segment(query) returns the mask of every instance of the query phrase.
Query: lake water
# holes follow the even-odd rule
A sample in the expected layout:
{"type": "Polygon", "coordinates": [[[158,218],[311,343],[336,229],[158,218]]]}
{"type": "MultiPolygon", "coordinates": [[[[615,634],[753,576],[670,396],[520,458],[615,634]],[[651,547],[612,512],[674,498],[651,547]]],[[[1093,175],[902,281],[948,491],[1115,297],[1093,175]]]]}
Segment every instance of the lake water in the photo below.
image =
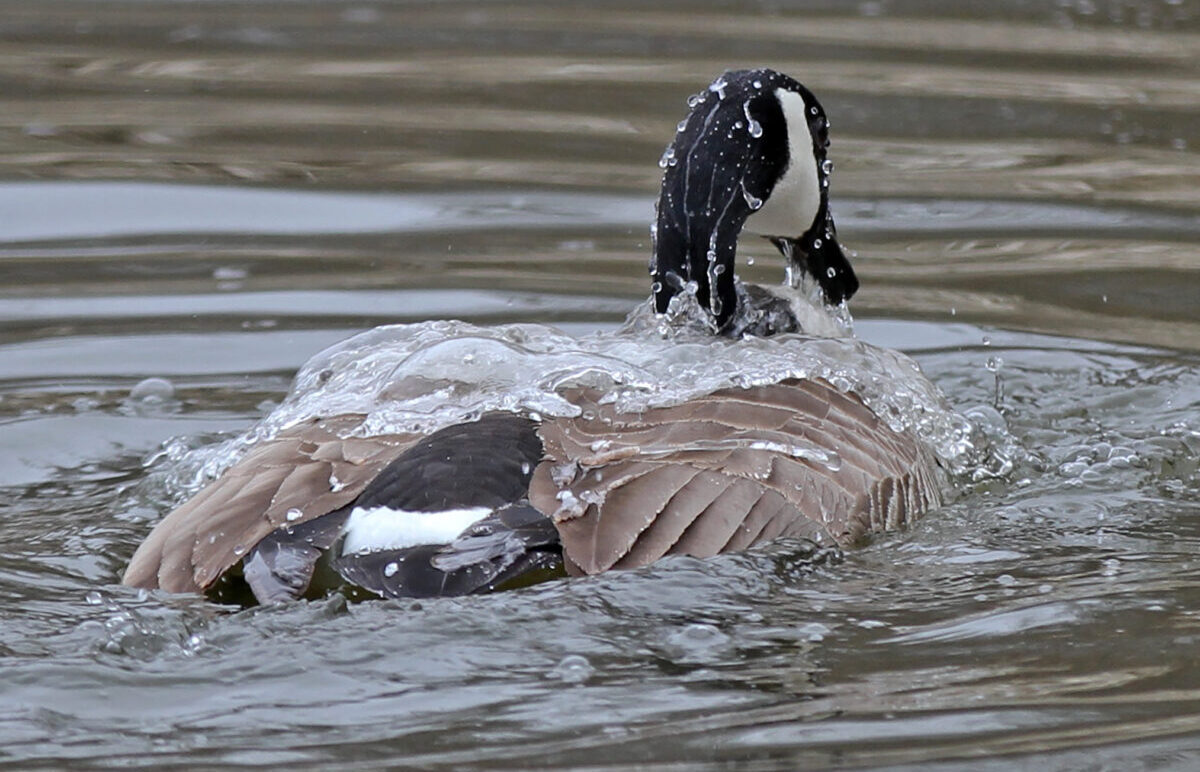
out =
{"type": "MultiPolygon", "coordinates": [[[[0,766],[27,769],[270,767],[367,769],[790,770],[801,768],[1191,770],[1200,766],[1200,3],[1195,0],[956,0],[628,2],[94,2],[0,2],[0,766]],[[851,305],[862,338],[911,353],[994,452],[955,484],[951,503],[916,525],[814,566],[794,544],[474,598],[411,602],[315,602],[239,612],[196,597],[139,593],[116,583],[136,544],[183,493],[175,472],[183,451],[237,435],[280,401],[296,368],[319,349],[375,324],[445,318],[548,322],[577,333],[615,326],[647,293],[648,225],[660,172],[656,163],[691,95],[727,67],[772,65],[811,86],[832,120],[833,210],[864,287],[851,305]],[[149,376],[170,380],[168,399],[130,395],[149,376]]],[[[780,263],[765,250],[742,277],[775,282],[780,263]]]]}

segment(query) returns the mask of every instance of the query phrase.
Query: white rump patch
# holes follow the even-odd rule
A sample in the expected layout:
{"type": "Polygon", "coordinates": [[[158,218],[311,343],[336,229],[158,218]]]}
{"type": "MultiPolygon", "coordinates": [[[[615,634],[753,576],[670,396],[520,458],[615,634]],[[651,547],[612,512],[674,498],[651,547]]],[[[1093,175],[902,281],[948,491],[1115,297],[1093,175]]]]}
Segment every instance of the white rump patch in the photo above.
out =
{"type": "Polygon", "coordinates": [[[808,127],[807,106],[802,96],[795,92],[780,88],[774,91],[782,109],[788,134],[789,164],[769,197],[762,206],[747,219],[745,229],[749,232],[765,236],[799,237],[813,226],[820,207],[820,188],[812,135],[808,127]]]}
{"type": "Polygon", "coordinates": [[[342,554],[347,555],[390,549],[400,549],[421,545],[448,544],[474,523],[492,513],[492,508],[478,507],[428,512],[398,510],[385,507],[365,508],[355,507],[346,523],[342,554]]]}

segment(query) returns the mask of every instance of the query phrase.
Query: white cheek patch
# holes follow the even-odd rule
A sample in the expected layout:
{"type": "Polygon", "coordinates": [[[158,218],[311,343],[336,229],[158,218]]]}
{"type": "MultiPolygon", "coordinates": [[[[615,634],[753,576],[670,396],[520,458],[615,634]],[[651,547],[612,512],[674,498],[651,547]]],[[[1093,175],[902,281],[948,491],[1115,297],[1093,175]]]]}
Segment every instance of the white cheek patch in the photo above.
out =
{"type": "Polygon", "coordinates": [[[346,523],[342,554],[349,555],[388,549],[402,549],[419,545],[448,544],[470,526],[494,511],[488,507],[477,507],[430,512],[398,510],[382,507],[367,508],[355,507],[346,523]]]}
{"type": "Polygon", "coordinates": [[[787,130],[790,162],[769,198],[760,209],[748,218],[744,229],[752,233],[765,236],[797,237],[809,230],[814,224],[820,207],[820,187],[812,136],[808,127],[807,106],[800,94],[780,88],[774,92],[781,105],[787,130]]]}

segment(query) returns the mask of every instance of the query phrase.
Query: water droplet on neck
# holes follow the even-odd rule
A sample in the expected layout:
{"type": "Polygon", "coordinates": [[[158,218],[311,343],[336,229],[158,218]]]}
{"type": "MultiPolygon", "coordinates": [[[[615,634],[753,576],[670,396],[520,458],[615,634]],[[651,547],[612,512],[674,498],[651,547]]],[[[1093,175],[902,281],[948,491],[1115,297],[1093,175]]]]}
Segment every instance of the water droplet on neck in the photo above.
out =
{"type": "Polygon", "coordinates": [[[754,119],[750,112],[750,100],[743,103],[743,111],[747,121],[748,132],[752,137],[757,138],[762,136],[763,131],[760,123],[754,119]]]}

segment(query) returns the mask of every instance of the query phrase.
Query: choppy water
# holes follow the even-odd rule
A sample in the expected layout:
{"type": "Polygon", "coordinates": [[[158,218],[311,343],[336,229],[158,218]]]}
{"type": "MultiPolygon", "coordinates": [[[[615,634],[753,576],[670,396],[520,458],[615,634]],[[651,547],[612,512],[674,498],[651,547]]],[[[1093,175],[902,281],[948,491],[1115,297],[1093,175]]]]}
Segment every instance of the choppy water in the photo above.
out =
{"type": "MultiPolygon", "coordinates": [[[[1195,769],[1200,759],[1200,343],[1200,5],[1189,0],[958,3],[893,1],[853,3],[675,3],[653,12],[635,3],[4,3],[0,23],[0,559],[0,765],[27,768],[263,766],[452,769],[782,769],[837,767],[951,769],[1195,769]],[[706,561],[674,559],[644,570],[478,598],[346,605],[336,600],[237,612],[195,598],[138,594],[115,583],[133,549],[181,491],[171,474],[182,451],[238,436],[282,401],[296,368],[321,349],[375,324],[458,318],[477,324],[549,322],[574,335],[614,327],[647,292],[648,225],[662,151],[692,94],[725,67],[760,64],[790,72],[815,90],[833,121],[834,212],[864,286],[852,305],[862,338],[909,353],[977,429],[977,442],[1004,445],[959,482],[952,503],[911,529],[816,565],[793,544],[706,561]],[[174,391],[130,394],[147,377],[168,378],[174,391]]],[[[744,278],[776,280],[779,264],[766,250],[744,278]]]]}

